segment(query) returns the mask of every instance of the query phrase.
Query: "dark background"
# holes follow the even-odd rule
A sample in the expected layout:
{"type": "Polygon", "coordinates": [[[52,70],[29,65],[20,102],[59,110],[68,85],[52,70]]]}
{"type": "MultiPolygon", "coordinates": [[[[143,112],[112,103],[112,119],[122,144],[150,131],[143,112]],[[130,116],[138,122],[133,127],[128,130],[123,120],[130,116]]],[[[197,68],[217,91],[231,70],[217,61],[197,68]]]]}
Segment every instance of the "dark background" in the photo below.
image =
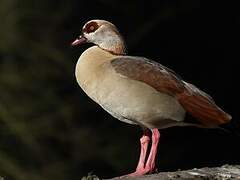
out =
{"type": "Polygon", "coordinates": [[[229,131],[224,131],[220,129],[201,129],[189,127],[175,127],[162,130],[157,164],[159,171],[171,171],[190,168],[208,166],[218,166],[226,163],[231,164],[240,164],[240,149],[239,92],[237,88],[239,81],[239,44],[237,27],[240,23],[239,6],[230,1],[186,0],[164,0],[154,1],[124,0],[120,1],[106,0],[67,0],[38,1],[34,0],[0,0],[0,175],[9,180],[26,180],[79,179],[90,172],[106,178],[125,174],[134,170],[138,159],[139,147],[140,128],[120,122],[109,115],[85,95],[76,82],[74,75],[75,65],[79,56],[89,45],[78,48],[70,48],[70,42],[76,38],[85,22],[92,19],[105,19],[115,24],[125,38],[129,55],[145,56],[173,69],[187,81],[193,83],[214,97],[217,104],[233,116],[233,120],[231,124],[225,126],[229,131]]]}

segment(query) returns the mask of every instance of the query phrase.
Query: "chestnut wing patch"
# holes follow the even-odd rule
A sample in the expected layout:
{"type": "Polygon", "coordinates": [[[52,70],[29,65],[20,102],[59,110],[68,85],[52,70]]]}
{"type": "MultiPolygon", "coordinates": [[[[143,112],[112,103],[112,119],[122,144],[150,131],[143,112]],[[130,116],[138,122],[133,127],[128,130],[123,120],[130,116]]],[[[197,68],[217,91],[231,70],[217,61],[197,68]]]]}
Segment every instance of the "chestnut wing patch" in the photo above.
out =
{"type": "Polygon", "coordinates": [[[218,125],[226,123],[230,121],[232,117],[221,109],[221,108],[217,106],[212,97],[210,96],[193,85],[189,83],[184,82],[186,90],[182,93],[177,96],[178,101],[180,102],[187,112],[191,114],[192,116],[197,118],[203,125],[210,127],[214,127],[218,125]]]}
{"type": "Polygon", "coordinates": [[[165,93],[170,95],[173,96],[184,91],[184,84],[178,76],[171,70],[167,68],[156,62],[148,60],[148,59],[141,57],[136,57],[124,56],[122,57],[116,58],[111,61],[111,63],[116,72],[131,79],[137,80],[143,82],[156,89],[157,91],[165,93]]]}
{"type": "Polygon", "coordinates": [[[222,109],[217,106],[211,96],[210,96],[193,85],[185,82],[173,71],[156,62],[140,57],[134,57],[124,56],[122,57],[116,58],[111,61],[111,65],[112,65],[116,72],[131,79],[143,82],[154,88],[158,91],[168,94],[176,98],[186,111],[192,115],[193,117],[197,118],[199,122],[206,126],[210,127],[229,122],[231,120],[231,116],[223,111],[222,109]]]}

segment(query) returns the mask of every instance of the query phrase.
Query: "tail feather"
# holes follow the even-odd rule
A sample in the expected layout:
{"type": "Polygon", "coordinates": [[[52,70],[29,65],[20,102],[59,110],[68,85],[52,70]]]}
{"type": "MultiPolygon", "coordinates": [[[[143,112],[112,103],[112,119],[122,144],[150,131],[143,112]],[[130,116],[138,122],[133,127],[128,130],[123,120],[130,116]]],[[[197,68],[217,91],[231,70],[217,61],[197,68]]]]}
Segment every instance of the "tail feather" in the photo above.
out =
{"type": "Polygon", "coordinates": [[[186,84],[186,90],[182,93],[177,96],[178,99],[180,103],[184,108],[187,112],[189,112],[192,116],[196,118],[204,125],[209,127],[216,126],[226,123],[230,121],[232,117],[217,106],[211,97],[194,86],[188,83],[184,83],[186,84]]]}

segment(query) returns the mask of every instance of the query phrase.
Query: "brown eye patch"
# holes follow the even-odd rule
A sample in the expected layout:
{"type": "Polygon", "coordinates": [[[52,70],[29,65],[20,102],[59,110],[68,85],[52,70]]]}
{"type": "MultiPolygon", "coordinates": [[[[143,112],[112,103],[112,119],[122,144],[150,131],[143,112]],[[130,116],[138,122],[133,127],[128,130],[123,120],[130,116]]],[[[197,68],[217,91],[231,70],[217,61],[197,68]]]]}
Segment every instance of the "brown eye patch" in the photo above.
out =
{"type": "Polygon", "coordinates": [[[91,22],[87,24],[86,25],[83,30],[83,32],[90,33],[96,31],[99,27],[99,26],[96,22],[92,21],[94,22],[91,22]]]}

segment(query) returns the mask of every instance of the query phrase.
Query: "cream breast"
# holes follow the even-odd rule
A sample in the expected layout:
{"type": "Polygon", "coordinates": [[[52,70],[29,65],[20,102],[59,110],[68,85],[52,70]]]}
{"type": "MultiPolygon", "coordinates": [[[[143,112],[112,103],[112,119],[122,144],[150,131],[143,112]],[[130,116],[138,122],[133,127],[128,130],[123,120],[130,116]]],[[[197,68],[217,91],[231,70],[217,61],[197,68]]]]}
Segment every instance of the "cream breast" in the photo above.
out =
{"type": "Polygon", "coordinates": [[[86,94],[103,107],[107,111],[115,117],[122,121],[129,123],[136,123],[145,126],[150,127],[156,124],[154,121],[158,121],[161,119],[171,119],[177,121],[183,121],[185,112],[181,105],[172,97],[166,94],[158,92],[153,88],[145,83],[133,80],[119,74],[115,72],[110,63],[116,56],[101,49],[95,46],[86,50],[79,59],[76,68],[76,77],[79,84],[86,94]]]}

